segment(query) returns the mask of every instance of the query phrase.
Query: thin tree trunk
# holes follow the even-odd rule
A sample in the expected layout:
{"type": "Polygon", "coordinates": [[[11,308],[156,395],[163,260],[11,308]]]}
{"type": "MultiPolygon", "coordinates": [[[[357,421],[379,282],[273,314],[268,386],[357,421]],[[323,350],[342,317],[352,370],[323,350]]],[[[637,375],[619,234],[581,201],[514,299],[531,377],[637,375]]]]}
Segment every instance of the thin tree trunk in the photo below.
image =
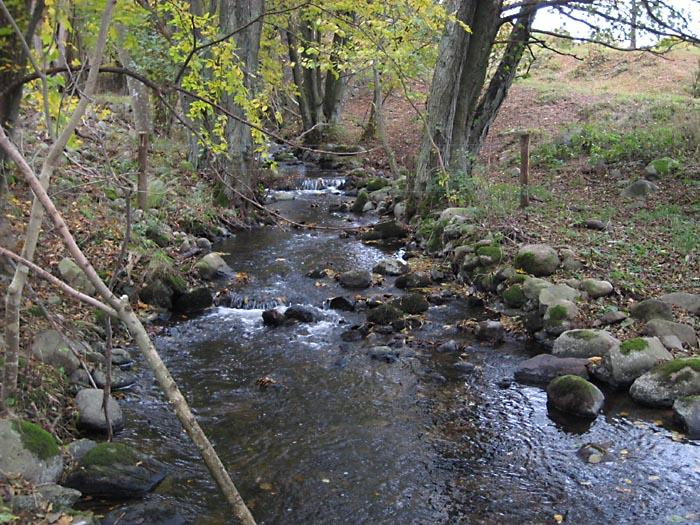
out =
{"type": "MultiPolygon", "coordinates": [[[[81,119],[95,90],[112,13],[116,0],[108,0],[103,13],[99,33],[84,92],[68,122],[52,146],[43,163],[38,182],[44,191],[48,189],[53,172],[62,160],[63,150],[81,119]]],[[[28,270],[24,264],[18,264],[6,295],[6,317],[5,321],[6,349],[2,394],[2,406],[5,407],[5,400],[16,396],[19,349],[19,312],[23,290],[26,281],[28,270]]],[[[22,258],[32,261],[40,233],[45,209],[37,199],[35,193],[22,251],[22,258]]]]}
{"type": "MultiPolygon", "coordinates": [[[[298,51],[298,41],[292,30],[286,30],[286,40],[291,67],[292,77],[297,89],[297,93],[296,97],[302,121],[302,131],[306,131],[312,129],[315,124],[313,121],[311,110],[308,103],[308,98],[305,93],[303,68],[302,68],[298,51]]],[[[292,26],[292,20],[289,25],[292,26]]]]}
{"type": "MultiPolygon", "coordinates": [[[[262,28],[262,21],[260,17],[264,10],[264,0],[220,0],[220,27],[223,33],[227,33],[249,24],[246,28],[236,34],[236,53],[242,63],[242,69],[245,73],[244,86],[251,96],[256,90],[255,76],[258,68],[258,58],[262,28]],[[255,18],[260,20],[251,23],[255,18]]],[[[247,196],[253,193],[253,166],[254,148],[251,128],[245,123],[229,118],[226,127],[226,138],[228,145],[228,159],[225,174],[227,185],[223,189],[228,201],[233,202],[237,197],[230,191],[229,186],[238,189],[247,196]]],[[[240,117],[245,119],[245,112],[235,101],[233,95],[226,95],[221,103],[227,110],[240,117]]]]}
{"type": "Polygon", "coordinates": [[[325,77],[322,108],[325,122],[329,124],[337,124],[340,118],[341,109],[347,85],[349,81],[349,76],[343,74],[340,65],[339,49],[345,45],[347,38],[343,37],[336,33],[333,38],[332,50],[330,59],[333,66],[333,70],[328,70],[325,77]]]}
{"type": "Polygon", "coordinates": [[[373,107],[375,118],[377,135],[381,143],[387,157],[392,175],[396,179],[400,178],[400,173],[398,165],[396,161],[394,152],[389,143],[388,138],[386,133],[383,106],[383,101],[381,83],[381,78],[377,68],[373,67],[374,90],[373,107]]]}
{"type": "Polygon", "coordinates": [[[241,497],[216,452],[196,420],[180,390],[159,355],[142,324],[131,308],[127,296],[117,297],[99,276],[77,244],[64,220],[29,165],[5,134],[4,129],[0,126],[0,146],[16,164],[55,227],[72,257],[107,303],[106,307],[114,310],[136,342],[147,363],[152,370],[165,395],[175,412],[183,427],[199,450],[210,472],[233,509],[235,516],[245,525],[255,525],[254,519],[241,497]]]}

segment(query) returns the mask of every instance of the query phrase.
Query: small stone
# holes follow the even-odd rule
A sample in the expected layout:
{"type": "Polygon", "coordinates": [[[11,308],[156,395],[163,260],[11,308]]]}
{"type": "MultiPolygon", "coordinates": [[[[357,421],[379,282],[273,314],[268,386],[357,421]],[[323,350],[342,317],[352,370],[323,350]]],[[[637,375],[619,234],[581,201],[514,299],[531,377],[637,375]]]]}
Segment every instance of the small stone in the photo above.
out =
{"type": "Polygon", "coordinates": [[[579,227],[599,231],[606,231],[608,228],[608,223],[595,219],[588,219],[577,225],[579,227]]]}
{"type": "Polygon", "coordinates": [[[514,377],[516,381],[527,384],[546,384],[555,378],[564,375],[576,375],[585,379],[589,377],[587,369],[588,359],[582,358],[561,358],[548,354],[540,354],[519,364],[515,372],[514,377]]]}
{"type": "Polygon", "coordinates": [[[659,188],[654,184],[646,180],[642,179],[635,182],[628,186],[622,191],[621,196],[624,198],[644,198],[653,193],[657,192],[659,188]]]}
{"type": "Polygon", "coordinates": [[[398,307],[404,312],[411,315],[417,315],[425,312],[429,309],[430,305],[424,295],[416,293],[411,293],[401,297],[398,301],[398,307]]]}
{"type": "Polygon", "coordinates": [[[395,282],[395,286],[400,289],[421,288],[429,286],[431,283],[431,279],[429,274],[424,272],[414,272],[399,276],[395,282]]]}
{"type": "Polygon", "coordinates": [[[476,368],[474,364],[463,360],[457,360],[452,366],[452,368],[461,374],[470,374],[475,371],[476,368]]]}
{"type": "Polygon", "coordinates": [[[367,320],[368,322],[380,325],[387,325],[399,319],[403,316],[402,312],[392,305],[387,304],[383,304],[370,310],[367,315],[367,320]]]}
{"type": "Polygon", "coordinates": [[[459,352],[461,348],[459,344],[454,340],[450,340],[441,344],[436,348],[436,352],[441,353],[454,353],[459,352]]]}
{"type": "Polygon", "coordinates": [[[372,359],[389,363],[393,363],[399,360],[399,351],[391,348],[387,346],[376,346],[368,349],[368,354],[372,359]]]}
{"type": "Polygon", "coordinates": [[[592,279],[588,278],[581,281],[580,285],[580,289],[586,292],[593,299],[609,295],[613,292],[613,285],[608,281],[592,279]]]}
{"type": "Polygon", "coordinates": [[[374,273],[391,276],[398,276],[408,272],[408,264],[402,260],[396,259],[383,259],[376,264],[373,269],[374,273]]]}
{"type": "Polygon", "coordinates": [[[274,326],[272,327],[281,326],[285,321],[285,315],[279,310],[275,308],[264,311],[262,314],[263,323],[268,326],[274,326]]]}
{"type": "Polygon", "coordinates": [[[309,306],[296,304],[289,307],[285,310],[284,315],[285,319],[290,319],[305,323],[309,323],[314,322],[317,318],[317,313],[315,309],[309,306]]]}
{"type": "Polygon", "coordinates": [[[356,307],[356,302],[349,298],[342,296],[337,296],[339,297],[334,297],[329,300],[329,307],[335,310],[354,311],[356,307]]]}
{"type": "Polygon", "coordinates": [[[196,246],[201,250],[206,253],[211,252],[212,247],[212,243],[206,238],[198,238],[195,242],[196,246]]]}
{"type": "Polygon", "coordinates": [[[628,318],[627,314],[623,312],[616,310],[609,310],[602,315],[599,319],[603,324],[608,325],[616,324],[621,322],[628,318]]]}

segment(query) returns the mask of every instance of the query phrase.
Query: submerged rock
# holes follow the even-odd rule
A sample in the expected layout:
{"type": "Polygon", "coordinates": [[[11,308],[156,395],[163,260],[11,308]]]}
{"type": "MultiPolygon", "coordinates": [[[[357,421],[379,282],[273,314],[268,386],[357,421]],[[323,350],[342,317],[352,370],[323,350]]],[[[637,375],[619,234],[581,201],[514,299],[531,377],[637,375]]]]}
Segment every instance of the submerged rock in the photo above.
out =
{"type": "Polygon", "coordinates": [[[584,329],[582,330],[570,330],[563,333],[555,340],[552,352],[555,356],[562,357],[576,357],[580,358],[599,357],[605,356],[611,348],[617,346],[621,343],[608,332],[603,330],[598,330],[584,329]]]}
{"type": "Polygon", "coordinates": [[[555,249],[546,244],[531,244],[522,246],[519,250],[514,261],[515,266],[522,269],[528,273],[537,276],[545,276],[553,274],[560,265],[560,259],[555,249]]]}
{"type": "Polygon", "coordinates": [[[164,479],[166,472],[163,464],[123,443],[101,443],[85,454],[76,467],[68,476],[64,484],[68,487],[78,490],[84,495],[96,495],[117,500],[127,498],[141,497],[151,491],[164,479]]]}
{"type": "Polygon", "coordinates": [[[503,341],[505,336],[505,331],[501,322],[493,320],[480,321],[476,328],[475,334],[477,338],[482,341],[487,341],[493,344],[499,343],[503,341]]]}
{"type": "MultiPolygon", "coordinates": [[[[102,406],[103,398],[104,394],[102,389],[96,389],[89,388],[79,391],[75,399],[79,414],[78,419],[78,426],[86,430],[106,433],[108,429],[106,420],[102,406]]],[[[115,433],[124,428],[124,420],[122,412],[117,402],[114,398],[110,397],[107,404],[107,413],[109,414],[112,429],[115,433]]]]}
{"type": "Polygon", "coordinates": [[[25,480],[35,484],[55,483],[59,478],[63,470],[63,460],[58,446],[54,437],[36,424],[22,420],[0,419],[0,481],[9,476],[18,475],[25,480]]]}
{"type": "Polygon", "coordinates": [[[630,389],[630,394],[635,401],[650,406],[671,407],[676,399],[683,397],[700,395],[700,357],[675,359],[659,365],[635,380],[630,389]]]}
{"type": "Polygon", "coordinates": [[[602,408],[604,401],[604,395],[597,387],[588,381],[576,375],[565,375],[552,380],[547,387],[547,393],[548,403],[559,411],[570,414],[582,417],[595,418],[602,408]]]}
{"type": "Polygon", "coordinates": [[[150,501],[116,509],[107,514],[102,520],[102,525],[184,525],[188,522],[183,518],[175,507],[161,501],[150,501]]]}
{"type": "Polygon", "coordinates": [[[521,363],[516,370],[514,374],[515,380],[526,384],[546,384],[557,377],[565,375],[575,375],[587,379],[589,377],[587,369],[588,360],[584,358],[564,358],[558,357],[548,354],[540,354],[521,363]]]}
{"type": "Polygon", "coordinates": [[[598,379],[616,387],[628,386],[640,376],[653,368],[661,362],[670,361],[673,357],[664,347],[657,338],[636,338],[627,340],[610,348],[603,358],[599,366],[591,366],[591,372],[598,379]]]}

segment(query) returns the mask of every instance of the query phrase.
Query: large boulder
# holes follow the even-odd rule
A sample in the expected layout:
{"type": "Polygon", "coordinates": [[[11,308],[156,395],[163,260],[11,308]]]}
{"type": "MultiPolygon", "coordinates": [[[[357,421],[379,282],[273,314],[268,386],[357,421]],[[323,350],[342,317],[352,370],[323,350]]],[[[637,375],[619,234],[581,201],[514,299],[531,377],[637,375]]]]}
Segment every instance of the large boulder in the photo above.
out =
{"type": "Polygon", "coordinates": [[[80,291],[89,295],[93,295],[95,292],[95,288],[81,268],[70,258],[64,258],[59,262],[58,269],[62,279],[68,283],[72,287],[80,291]]]}
{"type": "Polygon", "coordinates": [[[681,358],[666,362],[659,365],[635,380],[630,389],[630,394],[635,401],[651,406],[671,407],[676,399],[683,397],[700,395],[700,356],[692,358],[681,358]]]}
{"type": "Polygon", "coordinates": [[[617,387],[625,387],[630,385],[640,376],[658,365],[659,363],[672,360],[673,356],[666,350],[657,337],[651,338],[636,338],[627,340],[622,343],[611,348],[598,366],[591,366],[591,372],[598,379],[617,387]]]}
{"type": "Polygon", "coordinates": [[[666,303],[658,299],[646,299],[634,305],[631,309],[630,314],[636,319],[647,322],[653,319],[657,319],[674,320],[673,313],[670,306],[666,303]]]}
{"type": "Polygon", "coordinates": [[[528,273],[537,276],[545,276],[553,274],[560,265],[560,259],[555,249],[546,244],[529,244],[521,247],[518,252],[514,261],[516,267],[522,269],[528,273]]]}
{"type": "Polygon", "coordinates": [[[63,460],[58,446],[53,436],[34,423],[22,420],[0,419],[0,481],[14,475],[19,475],[25,480],[35,484],[53,483],[58,480],[63,470],[63,460]]]}
{"type": "Polygon", "coordinates": [[[375,273],[391,276],[398,276],[408,272],[408,264],[400,259],[388,258],[380,261],[374,266],[373,271],[375,273]]]}
{"type": "Polygon", "coordinates": [[[700,395],[695,395],[676,399],[673,405],[674,415],[678,421],[685,429],[689,438],[694,439],[700,439],[700,395]]]}
{"type": "Polygon", "coordinates": [[[698,340],[695,330],[692,326],[657,318],[649,321],[646,325],[644,330],[647,335],[662,338],[670,336],[676,336],[683,343],[693,347],[697,346],[698,340]]]}
{"type": "Polygon", "coordinates": [[[526,384],[547,384],[557,377],[565,375],[575,375],[587,379],[589,378],[587,369],[588,359],[582,358],[562,358],[547,354],[540,354],[519,364],[514,374],[515,380],[526,384]]]}
{"type": "Polygon", "coordinates": [[[562,412],[582,417],[595,418],[602,408],[604,401],[604,395],[597,387],[585,379],[577,375],[565,375],[554,379],[549,384],[547,388],[547,396],[549,405],[562,412]]]}
{"type": "Polygon", "coordinates": [[[363,234],[361,237],[364,240],[384,240],[404,238],[408,235],[409,231],[407,227],[393,220],[378,223],[373,225],[371,229],[363,234]]]}
{"type": "Polygon", "coordinates": [[[613,286],[609,281],[599,280],[589,278],[581,281],[580,285],[580,289],[586,292],[593,299],[609,295],[613,292],[613,286]]]}
{"type": "MultiPolygon", "coordinates": [[[[78,418],[78,426],[86,430],[91,431],[106,433],[108,429],[106,420],[102,406],[104,393],[102,389],[95,389],[89,388],[78,391],[75,400],[79,415],[78,418]]],[[[122,412],[116,400],[110,397],[107,404],[107,413],[109,414],[112,430],[116,432],[124,428],[124,420],[122,412]]]]}
{"type": "MultiPolygon", "coordinates": [[[[67,341],[71,341],[54,329],[39,332],[34,338],[31,345],[31,351],[33,356],[39,360],[56,368],[63,369],[68,376],[80,367],[80,361],[70,348],[67,341]]],[[[83,348],[88,349],[84,345],[72,341],[79,348],[83,348]]]]}
{"type": "Polygon", "coordinates": [[[123,443],[100,443],[82,457],[73,471],[69,473],[64,485],[78,490],[84,495],[93,495],[116,500],[143,496],[152,490],[166,477],[166,469],[161,463],[123,443]]]}
{"type": "Polygon", "coordinates": [[[700,315],[700,294],[693,294],[686,292],[674,292],[663,295],[658,299],[670,305],[676,306],[687,311],[692,314],[700,315]]]}
{"type": "Polygon", "coordinates": [[[370,287],[372,283],[372,277],[369,271],[363,270],[350,270],[339,275],[339,282],[342,287],[350,289],[364,289],[370,287]]]}
{"type": "Polygon", "coordinates": [[[576,357],[580,358],[601,357],[605,356],[612,348],[620,344],[620,342],[608,332],[603,330],[578,329],[564,332],[555,340],[552,351],[553,355],[560,357],[576,357]]]}
{"type": "Polygon", "coordinates": [[[209,280],[228,277],[232,275],[233,271],[224,260],[221,255],[215,252],[211,252],[204,256],[195,264],[195,268],[202,279],[209,280]]]}

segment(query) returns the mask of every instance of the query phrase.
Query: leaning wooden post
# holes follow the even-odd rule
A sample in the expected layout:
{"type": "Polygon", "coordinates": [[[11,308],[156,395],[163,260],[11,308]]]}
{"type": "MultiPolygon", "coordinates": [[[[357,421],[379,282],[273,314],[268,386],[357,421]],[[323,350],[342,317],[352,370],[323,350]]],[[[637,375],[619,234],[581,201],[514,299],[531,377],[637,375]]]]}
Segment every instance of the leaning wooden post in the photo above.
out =
{"type": "Polygon", "coordinates": [[[139,134],[138,165],[138,183],[137,187],[138,207],[142,210],[146,210],[148,205],[148,191],[147,176],[148,154],[149,141],[148,132],[141,131],[139,134]]]}
{"type": "Polygon", "coordinates": [[[529,157],[530,135],[530,131],[520,132],[520,151],[521,155],[520,174],[520,207],[523,208],[529,206],[529,157]]]}

